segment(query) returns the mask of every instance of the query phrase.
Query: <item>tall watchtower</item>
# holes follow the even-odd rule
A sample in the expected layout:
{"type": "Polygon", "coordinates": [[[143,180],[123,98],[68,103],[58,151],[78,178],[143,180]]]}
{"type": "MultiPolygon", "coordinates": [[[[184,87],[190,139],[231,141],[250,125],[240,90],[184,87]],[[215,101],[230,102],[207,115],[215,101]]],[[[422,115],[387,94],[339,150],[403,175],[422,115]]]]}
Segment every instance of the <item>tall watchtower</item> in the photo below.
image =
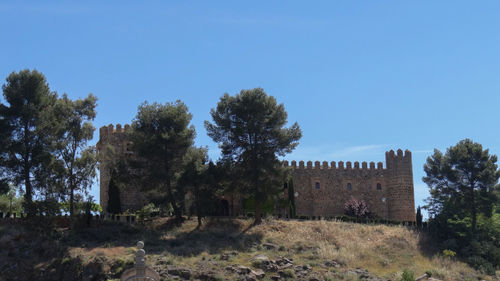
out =
{"type": "MultiPolygon", "coordinates": [[[[130,129],[130,125],[126,124],[123,128],[119,123],[116,127],[111,124],[108,126],[104,126],[100,128],[99,133],[100,134],[97,146],[99,157],[100,185],[100,204],[104,212],[106,212],[108,204],[108,197],[109,183],[112,175],[112,171],[120,159],[131,154],[128,150],[128,144],[130,143],[127,136],[127,133],[130,129]]],[[[128,188],[120,190],[120,198],[122,212],[127,210],[134,211],[139,209],[145,204],[144,195],[140,192],[138,187],[128,186],[126,187],[128,188]]]]}
{"type": "Polygon", "coordinates": [[[397,221],[415,221],[414,194],[411,151],[407,150],[403,153],[402,149],[398,149],[396,154],[393,150],[386,152],[386,161],[387,169],[386,173],[387,177],[387,202],[389,219],[397,221]]]}

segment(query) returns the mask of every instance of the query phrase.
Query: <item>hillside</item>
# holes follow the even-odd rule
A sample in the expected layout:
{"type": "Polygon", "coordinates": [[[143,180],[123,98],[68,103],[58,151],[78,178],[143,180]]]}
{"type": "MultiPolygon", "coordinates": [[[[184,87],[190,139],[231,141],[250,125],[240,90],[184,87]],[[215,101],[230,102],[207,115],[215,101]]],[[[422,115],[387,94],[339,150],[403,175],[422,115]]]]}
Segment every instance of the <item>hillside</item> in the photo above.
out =
{"type": "Polygon", "coordinates": [[[211,219],[200,229],[196,229],[196,220],[187,220],[178,228],[169,219],[163,218],[154,221],[145,226],[134,226],[107,222],[72,232],[62,228],[49,234],[29,231],[17,223],[3,221],[0,225],[0,256],[6,257],[0,264],[0,280],[102,280],[117,279],[124,270],[132,266],[136,241],[144,240],[147,262],[158,271],[164,280],[251,280],[255,279],[270,280],[398,280],[404,268],[414,272],[415,277],[431,271],[433,278],[444,280],[499,280],[498,277],[484,276],[461,262],[435,254],[426,236],[401,226],[369,225],[329,221],[299,221],[267,220],[261,225],[252,228],[250,220],[211,219]]]}

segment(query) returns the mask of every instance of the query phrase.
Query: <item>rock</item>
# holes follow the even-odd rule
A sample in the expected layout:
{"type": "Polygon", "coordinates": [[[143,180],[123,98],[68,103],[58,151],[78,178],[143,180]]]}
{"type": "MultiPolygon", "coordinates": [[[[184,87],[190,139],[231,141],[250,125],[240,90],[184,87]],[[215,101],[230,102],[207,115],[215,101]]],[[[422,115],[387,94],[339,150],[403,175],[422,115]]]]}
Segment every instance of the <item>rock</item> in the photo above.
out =
{"type": "Polygon", "coordinates": [[[315,277],[313,277],[308,280],[310,281],[319,281],[321,280],[315,277]]]}
{"type": "Polygon", "coordinates": [[[279,266],[293,265],[293,261],[290,259],[286,258],[283,258],[276,260],[276,264],[279,266]]]}
{"type": "Polygon", "coordinates": [[[278,248],[278,246],[271,243],[263,243],[262,246],[268,250],[273,250],[278,248]]]}
{"type": "Polygon", "coordinates": [[[250,260],[253,261],[270,261],[269,257],[263,254],[259,254],[255,256],[250,260]]]}
{"type": "Polygon", "coordinates": [[[237,272],[240,274],[248,274],[252,271],[251,270],[250,268],[245,266],[240,265],[238,266],[237,267],[237,272]]]}
{"type": "Polygon", "coordinates": [[[250,274],[254,275],[256,278],[260,279],[264,277],[265,276],[265,272],[261,269],[254,269],[256,270],[251,270],[250,274]]]}
{"type": "Polygon", "coordinates": [[[356,268],[358,269],[350,270],[346,271],[346,273],[356,275],[358,279],[366,281],[384,281],[384,280],[372,274],[365,269],[360,268],[356,268]]]}
{"type": "Polygon", "coordinates": [[[187,268],[183,268],[172,266],[168,266],[167,269],[167,271],[169,275],[178,276],[184,279],[190,279],[192,274],[192,272],[191,270],[187,268]]]}
{"type": "Polygon", "coordinates": [[[336,268],[341,267],[341,264],[334,260],[330,261],[325,262],[325,266],[330,267],[334,267],[336,268]]]}
{"type": "Polygon", "coordinates": [[[415,281],[422,281],[429,277],[425,272],[424,274],[416,278],[415,277],[415,281]]]}
{"type": "Polygon", "coordinates": [[[277,276],[273,276],[269,277],[272,279],[270,280],[276,281],[280,280],[281,277],[279,275],[277,276]]]}
{"type": "Polygon", "coordinates": [[[99,257],[98,257],[94,259],[94,260],[84,267],[82,274],[82,280],[85,281],[96,280],[105,279],[104,266],[106,262],[105,258],[99,257]]]}
{"type": "Polygon", "coordinates": [[[225,260],[225,261],[229,260],[230,256],[230,255],[225,253],[220,255],[220,260],[225,260]]]}
{"type": "Polygon", "coordinates": [[[209,272],[202,272],[195,276],[197,280],[206,281],[216,281],[219,279],[216,277],[216,273],[212,271],[207,271],[209,272]]]}
{"type": "Polygon", "coordinates": [[[232,273],[237,272],[237,269],[232,266],[226,266],[225,269],[227,271],[234,272],[232,273]]]}

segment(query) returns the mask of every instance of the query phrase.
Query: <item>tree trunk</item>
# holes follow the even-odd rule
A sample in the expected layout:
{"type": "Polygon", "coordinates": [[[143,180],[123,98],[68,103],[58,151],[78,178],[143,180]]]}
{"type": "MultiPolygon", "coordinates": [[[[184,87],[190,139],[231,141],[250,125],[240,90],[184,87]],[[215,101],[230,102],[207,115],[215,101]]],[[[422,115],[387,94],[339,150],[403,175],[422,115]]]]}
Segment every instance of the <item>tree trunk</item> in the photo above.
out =
{"type": "Polygon", "coordinates": [[[472,225],[472,230],[474,236],[476,232],[477,216],[476,204],[474,188],[474,184],[475,183],[471,182],[470,190],[471,194],[471,207],[472,225]]]}
{"type": "Polygon", "coordinates": [[[24,194],[26,210],[28,218],[29,217],[33,217],[34,215],[34,208],[32,200],[32,188],[30,179],[29,174],[29,170],[26,166],[25,171],[25,194],[24,194]]]}
{"type": "Polygon", "coordinates": [[[262,220],[261,215],[261,209],[260,202],[256,197],[255,202],[255,218],[254,225],[256,225],[261,224],[262,220]]]}
{"type": "Polygon", "coordinates": [[[202,214],[200,198],[200,191],[198,187],[196,185],[195,188],[195,199],[196,211],[197,219],[198,223],[197,228],[200,228],[202,224],[202,214]]]}
{"type": "Polygon", "coordinates": [[[74,190],[71,186],[70,189],[70,203],[69,207],[70,215],[70,228],[73,229],[74,225],[74,190]]]}

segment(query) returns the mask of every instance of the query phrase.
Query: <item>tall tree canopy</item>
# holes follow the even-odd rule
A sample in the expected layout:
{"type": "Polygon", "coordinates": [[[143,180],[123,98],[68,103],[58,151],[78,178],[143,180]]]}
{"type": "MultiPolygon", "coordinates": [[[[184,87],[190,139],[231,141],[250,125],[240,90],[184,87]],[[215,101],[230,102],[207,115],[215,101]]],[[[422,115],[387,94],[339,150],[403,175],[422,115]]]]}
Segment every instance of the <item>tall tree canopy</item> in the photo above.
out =
{"type": "Polygon", "coordinates": [[[422,180],[429,186],[431,196],[426,207],[431,215],[429,222],[431,232],[438,240],[443,248],[456,251],[472,265],[491,274],[500,264],[500,213],[495,207],[498,203],[498,199],[495,193],[496,186],[500,177],[500,172],[498,168],[496,155],[490,155],[488,149],[483,149],[481,144],[466,139],[461,141],[456,145],[448,148],[445,154],[436,149],[433,155],[427,159],[424,169],[426,175],[422,180]]]}
{"type": "Polygon", "coordinates": [[[137,115],[132,124],[132,129],[130,135],[130,139],[132,143],[131,147],[140,160],[136,162],[137,166],[141,171],[141,175],[144,188],[159,191],[166,194],[167,202],[171,204],[177,217],[182,215],[184,204],[184,192],[182,188],[176,184],[182,167],[184,157],[189,147],[191,147],[194,141],[195,133],[194,126],[189,125],[192,118],[186,105],[179,100],[174,103],[169,103],[163,104],[157,103],[149,104],[146,102],[139,106],[137,115]]]}
{"type": "Polygon", "coordinates": [[[287,123],[287,114],[283,104],[277,104],[275,98],[266,94],[262,88],[243,90],[233,97],[226,93],[219,101],[216,108],[211,110],[211,115],[213,119],[213,124],[205,120],[205,126],[210,137],[219,144],[224,157],[236,162],[242,171],[241,175],[247,183],[243,188],[255,199],[255,224],[261,223],[261,214],[260,205],[266,201],[268,195],[276,192],[283,184],[283,170],[277,157],[288,154],[298,145],[298,141],[301,137],[301,131],[297,122],[288,128],[284,127],[287,123]]]}
{"type": "Polygon", "coordinates": [[[88,146],[88,142],[92,140],[95,129],[91,122],[96,117],[96,106],[97,98],[90,93],[86,99],[70,100],[65,93],[57,102],[54,108],[54,118],[57,125],[56,134],[53,142],[58,164],[58,171],[63,194],[68,197],[70,218],[73,222],[75,196],[75,192],[80,192],[85,193],[91,186],[96,174],[96,169],[97,161],[96,150],[94,146],[88,146]]]}
{"type": "Polygon", "coordinates": [[[179,181],[179,184],[184,187],[192,194],[193,200],[194,210],[197,216],[199,228],[201,226],[203,217],[206,213],[207,208],[210,203],[211,198],[209,181],[208,168],[207,164],[208,160],[207,149],[202,147],[199,148],[195,147],[191,147],[186,154],[184,159],[183,168],[179,181]]]}
{"type": "Polygon", "coordinates": [[[48,116],[57,99],[56,93],[51,92],[43,74],[35,70],[23,70],[17,73],[13,72],[7,77],[6,82],[2,87],[4,99],[8,104],[0,104],[0,123],[3,148],[1,165],[13,184],[23,186],[27,215],[34,215],[33,202],[34,189],[43,189],[46,185],[47,168],[52,161],[50,135],[53,131],[53,124],[48,116]]]}
{"type": "Polygon", "coordinates": [[[445,154],[436,149],[431,157],[428,157],[424,169],[426,175],[422,180],[428,185],[430,189],[431,196],[428,200],[428,204],[429,212],[434,215],[441,213],[448,207],[452,208],[462,216],[467,216],[471,218],[471,229],[475,231],[478,213],[481,213],[487,216],[491,216],[492,212],[492,208],[495,202],[494,188],[497,183],[500,176],[500,171],[498,171],[497,159],[497,155],[490,155],[488,149],[483,150],[482,145],[467,139],[461,141],[455,146],[448,148],[445,154]]]}

